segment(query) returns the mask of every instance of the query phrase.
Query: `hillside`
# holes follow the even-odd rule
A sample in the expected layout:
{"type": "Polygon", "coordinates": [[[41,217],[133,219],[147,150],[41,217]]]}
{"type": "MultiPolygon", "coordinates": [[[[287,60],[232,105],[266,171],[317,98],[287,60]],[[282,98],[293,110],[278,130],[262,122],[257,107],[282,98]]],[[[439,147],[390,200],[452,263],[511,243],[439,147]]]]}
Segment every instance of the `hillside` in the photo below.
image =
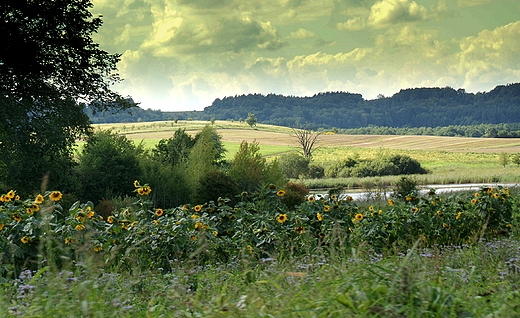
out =
{"type": "MultiPolygon", "coordinates": [[[[259,94],[238,95],[217,99],[202,111],[176,112],[164,112],[136,107],[127,112],[112,114],[108,112],[93,113],[87,105],[86,111],[93,123],[102,123],[191,120],[219,120],[240,121],[246,119],[249,114],[254,114],[259,123],[293,127],[303,123],[310,124],[313,128],[336,129],[354,129],[382,127],[379,133],[392,134],[387,128],[408,129],[456,126],[501,125],[497,127],[480,127],[477,132],[472,128],[451,134],[413,131],[412,134],[431,134],[472,136],[477,137],[484,136],[487,129],[504,130],[510,132],[520,129],[520,83],[498,86],[488,92],[472,94],[462,89],[456,90],[450,87],[440,88],[425,88],[405,89],[389,97],[383,97],[373,100],[366,100],[359,94],[344,92],[336,92],[320,93],[310,97],[287,96],[272,94],[265,95],[259,94]]],[[[378,134],[378,132],[366,131],[362,133],[378,134]]],[[[402,130],[393,134],[403,134],[402,130]]],[[[514,135],[501,137],[518,137],[514,135]]],[[[353,130],[344,133],[355,133],[353,130]]]]}

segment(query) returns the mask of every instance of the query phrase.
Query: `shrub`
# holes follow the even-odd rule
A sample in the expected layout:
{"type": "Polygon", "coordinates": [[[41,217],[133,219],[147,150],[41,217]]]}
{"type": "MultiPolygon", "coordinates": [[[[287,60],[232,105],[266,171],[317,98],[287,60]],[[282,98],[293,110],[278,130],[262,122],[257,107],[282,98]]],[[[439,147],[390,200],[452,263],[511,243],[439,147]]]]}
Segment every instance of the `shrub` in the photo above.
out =
{"type": "Polygon", "coordinates": [[[300,183],[288,182],[284,188],[285,194],[282,199],[282,203],[286,205],[289,210],[294,210],[295,206],[299,205],[305,201],[307,196],[309,193],[309,189],[304,185],[300,183]]]}
{"type": "Polygon", "coordinates": [[[286,153],[281,155],[278,159],[279,165],[285,176],[285,177],[295,179],[299,178],[301,176],[307,176],[309,173],[309,167],[310,159],[303,156],[299,154],[294,152],[289,152],[291,153],[286,153]]]}
{"type": "Polygon", "coordinates": [[[220,198],[227,198],[233,201],[238,193],[238,187],[236,181],[232,178],[226,173],[222,171],[212,171],[202,177],[194,193],[194,202],[200,203],[212,201],[216,201],[220,198]]]}

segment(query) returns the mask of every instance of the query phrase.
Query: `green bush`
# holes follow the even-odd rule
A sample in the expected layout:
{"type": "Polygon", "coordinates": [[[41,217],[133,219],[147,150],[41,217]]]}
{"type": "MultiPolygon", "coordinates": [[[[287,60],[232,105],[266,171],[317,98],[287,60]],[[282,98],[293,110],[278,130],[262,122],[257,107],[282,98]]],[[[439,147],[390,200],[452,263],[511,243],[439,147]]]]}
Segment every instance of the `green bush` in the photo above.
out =
{"type": "Polygon", "coordinates": [[[305,176],[309,175],[309,167],[310,159],[303,156],[299,154],[294,152],[289,152],[291,153],[286,153],[281,155],[278,159],[279,165],[285,176],[285,177],[295,179],[299,178],[301,176],[305,176]]]}

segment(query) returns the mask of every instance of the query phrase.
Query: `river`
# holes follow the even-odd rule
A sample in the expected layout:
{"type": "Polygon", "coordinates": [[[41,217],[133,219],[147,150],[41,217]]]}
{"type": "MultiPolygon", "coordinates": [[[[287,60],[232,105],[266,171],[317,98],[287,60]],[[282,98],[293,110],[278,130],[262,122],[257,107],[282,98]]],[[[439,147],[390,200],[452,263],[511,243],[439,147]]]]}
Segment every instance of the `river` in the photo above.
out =
{"type": "MultiPolygon", "coordinates": [[[[495,187],[501,186],[505,188],[511,188],[520,187],[520,183],[469,183],[465,184],[444,184],[422,185],[418,186],[419,192],[421,194],[425,194],[431,189],[435,189],[437,193],[447,193],[476,190],[477,191],[484,187],[495,187]]],[[[347,189],[339,195],[339,199],[344,199],[349,196],[355,200],[378,199],[376,198],[385,199],[391,197],[392,191],[381,192],[377,191],[365,192],[356,192],[350,189],[347,189]]],[[[325,192],[318,192],[312,194],[317,198],[326,197],[329,195],[325,192]]]]}

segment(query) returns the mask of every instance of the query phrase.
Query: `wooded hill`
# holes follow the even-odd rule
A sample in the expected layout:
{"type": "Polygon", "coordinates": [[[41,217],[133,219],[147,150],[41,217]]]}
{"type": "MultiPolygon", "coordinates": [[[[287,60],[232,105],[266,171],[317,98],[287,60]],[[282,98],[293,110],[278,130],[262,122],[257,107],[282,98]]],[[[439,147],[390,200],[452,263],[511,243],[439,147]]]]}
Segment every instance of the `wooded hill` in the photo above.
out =
{"type": "Polygon", "coordinates": [[[344,92],[319,93],[311,97],[298,97],[292,96],[252,94],[217,99],[209,106],[204,109],[204,116],[221,120],[232,119],[236,120],[248,118],[248,113],[253,113],[259,122],[287,126],[308,122],[324,128],[357,128],[370,126],[403,127],[436,127],[440,126],[515,123],[520,122],[520,83],[499,86],[486,93],[467,93],[462,89],[456,90],[452,88],[419,88],[402,90],[390,97],[384,97],[373,100],[364,100],[361,95],[344,92]]]}
{"type": "MultiPolygon", "coordinates": [[[[164,112],[149,109],[145,110],[137,107],[127,112],[112,114],[108,112],[99,112],[95,114],[86,107],[86,111],[93,123],[104,123],[169,120],[181,119],[208,120],[245,120],[250,113],[255,115],[258,122],[292,127],[304,123],[312,124],[313,128],[336,129],[353,129],[367,127],[387,127],[402,128],[463,126],[489,124],[496,125],[520,123],[520,83],[496,86],[490,92],[468,93],[463,89],[443,88],[426,88],[404,89],[390,97],[383,97],[373,100],[366,100],[359,94],[344,92],[334,92],[320,93],[310,97],[287,96],[272,94],[265,95],[257,94],[239,95],[216,100],[202,111],[176,112],[164,112]]],[[[513,130],[517,130],[518,125],[513,125],[513,130]]],[[[505,128],[497,127],[499,131],[505,128]]]]}

